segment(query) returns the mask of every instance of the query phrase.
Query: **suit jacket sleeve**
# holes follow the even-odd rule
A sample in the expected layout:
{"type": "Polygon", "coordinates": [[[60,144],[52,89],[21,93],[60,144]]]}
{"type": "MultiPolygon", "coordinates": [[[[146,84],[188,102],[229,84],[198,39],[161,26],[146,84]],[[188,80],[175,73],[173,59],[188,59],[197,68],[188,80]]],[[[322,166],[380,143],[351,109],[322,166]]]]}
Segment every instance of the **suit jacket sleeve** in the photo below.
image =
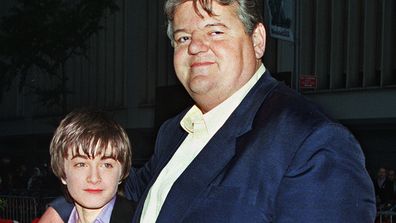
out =
{"type": "Polygon", "coordinates": [[[359,145],[354,138],[345,128],[338,124],[332,123],[328,123],[315,129],[303,142],[299,149],[295,154],[281,182],[275,204],[275,222],[365,222],[370,223],[374,221],[375,215],[374,202],[372,198],[372,185],[365,169],[365,161],[359,145]]]}
{"type": "Polygon", "coordinates": [[[50,203],[49,205],[56,210],[56,211],[62,219],[64,222],[68,222],[68,220],[72,211],[73,207],[74,209],[74,204],[67,201],[64,196],[59,196],[50,203]]]}
{"type": "Polygon", "coordinates": [[[153,168],[154,168],[153,164],[155,164],[155,160],[157,159],[155,155],[153,155],[147,163],[142,167],[138,169],[133,167],[132,168],[127,179],[125,181],[124,189],[126,198],[135,202],[138,202],[140,199],[152,177],[153,173],[153,168]]]}

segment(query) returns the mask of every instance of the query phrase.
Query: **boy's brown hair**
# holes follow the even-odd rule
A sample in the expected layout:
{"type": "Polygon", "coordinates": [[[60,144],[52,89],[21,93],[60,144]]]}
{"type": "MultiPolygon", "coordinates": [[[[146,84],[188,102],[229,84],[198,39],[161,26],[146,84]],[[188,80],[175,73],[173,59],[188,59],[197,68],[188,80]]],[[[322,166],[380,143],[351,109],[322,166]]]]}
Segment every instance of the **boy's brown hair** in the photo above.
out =
{"type": "Polygon", "coordinates": [[[109,117],[104,112],[89,110],[82,110],[69,113],[61,122],[55,132],[50,145],[51,166],[54,173],[59,179],[66,179],[64,168],[64,161],[68,156],[71,151],[72,156],[77,155],[81,152],[90,158],[94,158],[98,154],[103,154],[109,150],[111,153],[111,157],[120,162],[122,166],[121,180],[124,180],[128,176],[131,165],[131,148],[129,139],[124,129],[119,124],[109,117]]]}

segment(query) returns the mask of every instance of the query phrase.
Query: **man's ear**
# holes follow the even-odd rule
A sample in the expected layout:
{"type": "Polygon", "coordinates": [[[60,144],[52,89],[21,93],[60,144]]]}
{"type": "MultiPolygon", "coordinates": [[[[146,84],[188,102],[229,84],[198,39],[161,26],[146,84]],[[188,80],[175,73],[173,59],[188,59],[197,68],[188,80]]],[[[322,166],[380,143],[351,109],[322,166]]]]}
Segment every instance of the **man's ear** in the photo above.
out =
{"type": "Polygon", "coordinates": [[[258,23],[252,34],[253,45],[254,47],[255,55],[257,59],[261,59],[263,57],[265,49],[266,43],[266,31],[263,24],[262,23],[258,23]]]}
{"type": "Polygon", "coordinates": [[[63,178],[61,178],[61,180],[62,184],[67,185],[67,183],[65,179],[63,178]]]}

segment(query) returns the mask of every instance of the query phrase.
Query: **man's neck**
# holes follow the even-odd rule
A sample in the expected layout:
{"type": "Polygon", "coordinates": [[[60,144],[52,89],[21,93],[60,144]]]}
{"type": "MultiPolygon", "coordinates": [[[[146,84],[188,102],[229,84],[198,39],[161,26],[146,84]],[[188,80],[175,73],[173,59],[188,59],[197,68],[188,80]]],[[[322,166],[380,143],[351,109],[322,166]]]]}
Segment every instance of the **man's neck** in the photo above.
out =
{"type": "Polygon", "coordinates": [[[223,97],[215,96],[210,99],[210,95],[205,95],[201,97],[197,96],[194,98],[195,104],[201,111],[204,114],[210,111],[222,103],[233,95],[246,85],[254,76],[257,76],[257,73],[265,71],[265,67],[261,68],[262,64],[262,62],[261,61],[257,61],[255,73],[252,75],[250,77],[240,88],[228,95],[223,95],[223,97]]]}

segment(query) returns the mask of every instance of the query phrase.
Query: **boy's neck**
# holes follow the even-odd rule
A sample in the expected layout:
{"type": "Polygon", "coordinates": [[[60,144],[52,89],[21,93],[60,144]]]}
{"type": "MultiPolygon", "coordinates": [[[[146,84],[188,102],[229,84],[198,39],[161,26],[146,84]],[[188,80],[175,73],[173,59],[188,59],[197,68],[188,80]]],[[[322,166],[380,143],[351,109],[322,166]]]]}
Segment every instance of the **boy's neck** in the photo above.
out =
{"type": "Polygon", "coordinates": [[[80,206],[79,204],[75,203],[77,214],[78,212],[78,223],[92,223],[98,216],[101,212],[104,207],[102,207],[98,209],[87,209],[80,206]]]}

